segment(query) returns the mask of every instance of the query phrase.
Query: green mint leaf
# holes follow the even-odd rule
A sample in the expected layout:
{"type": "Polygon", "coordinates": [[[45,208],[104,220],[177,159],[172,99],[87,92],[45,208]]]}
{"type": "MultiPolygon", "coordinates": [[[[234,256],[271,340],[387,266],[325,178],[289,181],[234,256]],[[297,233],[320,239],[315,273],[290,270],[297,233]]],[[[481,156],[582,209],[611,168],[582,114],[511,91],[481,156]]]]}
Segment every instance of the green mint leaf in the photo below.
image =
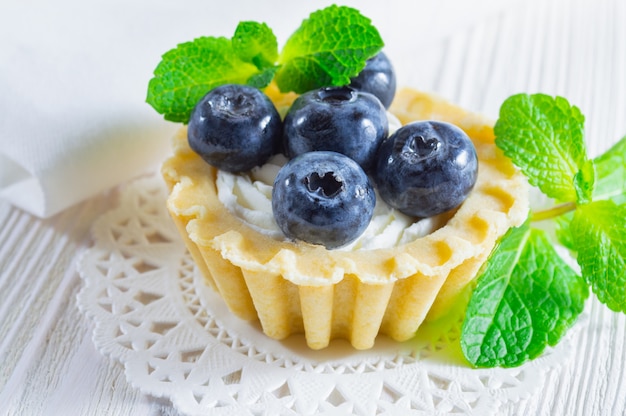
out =
{"type": "MultiPolygon", "coordinates": [[[[592,160],[595,167],[596,181],[592,200],[597,201],[608,199],[612,201],[618,205],[626,203],[626,136],[615,144],[607,151],[601,155],[592,160]]],[[[570,227],[574,214],[569,212],[567,215],[562,215],[555,218],[556,224],[556,235],[560,243],[571,251],[576,251],[575,244],[575,239],[572,235],[570,227]]]]}
{"type": "Polygon", "coordinates": [[[146,101],[156,109],[166,120],[187,123],[192,110],[200,99],[210,90],[220,85],[230,83],[237,83],[244,84],[259,72],[255,65],[242,61],[233,49],[231,40],[225,38],[202,37],[190,42],[183,43],[163,55],[161,60],[154,72],[154,76],[149,83],[146,101]]]}
{"type": "Polygon", "coordinates": [[[540,355],[547,345],[555,345],[583,310],[584,302],[588,295],[588,289],[585,283],[558,255],[542,230],[532,228],[526,223],[520,227],[509,230],[484,266],[468,306],[461,334],[461,348],[468,361],[476,367],[514,367],[540,355]]]}
{"type": "Polygon", "coordinates": [[[591,202],[593,193],[595,188],[595,167],[592,161],[587,159],[582,164],[579,171],[574,176],[574,186],[576,193],[576,203],[584,203],[591,202]]]}
{"type": "Polygon", "coordinates": [[[603,200],[581,205],[577,208],[570,226],[574,247],[577,253],[577,260],[581,268],[582,274],[600,301],[605,304],[612,310],[626,312],[626,204],[618,205],[610,200],[603,200]]]}
{"type": "Polygon", "coordinates": [[[573,216],[573,213],[569,213],[555,218],[555,234],[559,243],[572,252],[575,252],[575,245],[574,238],[572,235],[570,227],[573,216]]]}
{"type": "Polygon", "coordinates": [[[274,66],[275,67],[269,67],[264,69],[260,72],[254,75],[247,80],[246,84],[256,88],[262,89],[269,85],[274,77],[278,67],[274,66]]]}
{"type": "Polygon", "coordinates": [[[596,169],[597,181],[593,196],[593,200],[610,199],[619,204],[626,203],[626,135],[607,151],[593,160],[596,169]]]}
{"type": "Polygon", "coordinates": [[[380,51],[384,45],[379,33],[368,18],[361,15],[356,9],[333,5],[311,14],[291,36],[284,45],[278,60],[281,67],[276,76],[276,82],[281,91],[301,93],[320,87],[334,85],[345,85],[364,68],[366,61],[380,51]]]}
{"type": "Polygon", "coordinates": [[[273,67],[278,57],[278,45],[276,37],[270,28],[264,23],[259,23],[251,21],[239,22],[232,40],[233,48],[237,54],[243,61],[251,63],[261,70],[273,67]]]}
{"type": "Polygon", "coordinates": [[[588,202],[591,198],[594,180],[594,170],[591,162],[587,157],[584,139],[584,117],[578,108],[569,104],[567,100],[561,97],[554,98],[543,94],[519,94],[508,98],[501,106],[499,118],[495,126],[496,143],[504,152],[524,173],[528,178],[530,183],[540,188],[543,193],[559,201],[569,201],[588,202]]]}

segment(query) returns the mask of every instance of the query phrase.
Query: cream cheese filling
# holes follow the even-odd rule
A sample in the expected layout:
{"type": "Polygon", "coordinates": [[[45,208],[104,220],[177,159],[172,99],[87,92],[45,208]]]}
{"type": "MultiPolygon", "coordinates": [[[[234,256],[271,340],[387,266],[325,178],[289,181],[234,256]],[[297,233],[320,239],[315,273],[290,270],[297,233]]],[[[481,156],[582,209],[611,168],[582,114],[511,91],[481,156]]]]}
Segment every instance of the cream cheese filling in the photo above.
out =
{"type": "MultiPolygon", "coordinates": [[[[236,174],[218,170],[216,183],[218,191],[218,197],[222,204],[251,228],[279,240],[287,240],[274,218],[272,210],[272,191],[274,180],[280,169],[288,160],[284,155],[279,154],[270,159],[265,165],[255,168],[249,172],[236,174]]],[[[386,204],[376,193],[376,204],[373,217],[365,231],[356,240],[349,244],[337,249],[345,251],[366,250],[395,247],[409,242],[429,234],[444,225],[449,216],[444,214],[429,218],[417,220],[400,212],[386,204]]],[[[401,126],[395,117],[390,117],[390,134],[401,126]]]]}

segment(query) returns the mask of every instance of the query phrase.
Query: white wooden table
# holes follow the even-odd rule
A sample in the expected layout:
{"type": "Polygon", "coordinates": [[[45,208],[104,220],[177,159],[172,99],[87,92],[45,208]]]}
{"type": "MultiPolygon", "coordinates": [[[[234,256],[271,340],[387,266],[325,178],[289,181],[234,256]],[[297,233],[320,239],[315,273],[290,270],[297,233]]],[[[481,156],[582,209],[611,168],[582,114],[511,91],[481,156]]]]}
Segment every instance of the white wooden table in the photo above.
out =
{"type": "MultiPolygon", "coordinates": [[[[50,219],[40,220],[0,200],[0,415],[178,415],[167,401],[143,396],[126,382],[122,366],[100,355],[92,343],[92,323],[77,310],[76,296],[82,284],[75,267],[77,255],[90,244],[90,227],[94,219],[117,204],[118,190],[113,189],[68,209],[50,219]]],[[[388,38],[388,53],[402,70],[415,69],[398,74],[403,83],[439,94],[468,108],[496,117],[499,105],[508,95],[518,92],[541,92],[565,96],[586,115],[587,140],[592,156],[597,154],[626,134],[626,2],[619,0],[550,0],[543,2],[519,2],[473,25],[460,29],[435,47],[399,50],[388,38]]],[[[503,407],[501,413],[511,415],[626,415],[626,315],[614,314],[592,299],[585,309],[586,324],[577,338],[576,352],[569,365],[551,376],[533,397],[503,407]]],[[[417,27],[410,32],[415,36],[429,36],[417,27]]]]}

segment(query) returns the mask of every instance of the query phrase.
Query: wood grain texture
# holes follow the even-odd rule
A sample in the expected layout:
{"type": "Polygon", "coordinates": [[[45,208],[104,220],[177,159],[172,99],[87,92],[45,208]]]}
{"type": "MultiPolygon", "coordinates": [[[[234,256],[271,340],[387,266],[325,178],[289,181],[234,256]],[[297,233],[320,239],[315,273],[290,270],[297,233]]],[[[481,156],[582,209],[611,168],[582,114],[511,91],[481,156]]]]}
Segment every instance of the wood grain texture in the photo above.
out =
{"type": "MultiPolygon", "coordinates": [[[[143,396],[126,382],[122,367],[99,354],[91,341],[92,323],[78,311],[75,298],[81,283],[75,269],[76,257],[90,242],[89,230],[93,220],[116,204],[118,192],[111,191],[71,208],[48,220],[39,220],[0,201],[0,374],[0,415],[178,415],[167,401],[143,396]]],[[[552,0],[516,3],[502,12],[463,30],[433,47],[406,51],[406,55],[396,57],[400,80],[408,85],[436,93],[452,101],[495,118],[500,104],[508,95],[518,92],[541,92],[565,96],[586,114],[587,139],[592,156],[600,153],[626,133],[626,2],[619,0],[552,0]],[[415,65],[416,55],[429,57],[419,65],[415,65]]],[[[535,395],[502,407],[502,415],[574,415],[597,416],[626,414],[626,316],[611,312],[594,300],[589,300],[575,339],[576,347],[568,365],[559,372],[552,372],[535,395]]]]}

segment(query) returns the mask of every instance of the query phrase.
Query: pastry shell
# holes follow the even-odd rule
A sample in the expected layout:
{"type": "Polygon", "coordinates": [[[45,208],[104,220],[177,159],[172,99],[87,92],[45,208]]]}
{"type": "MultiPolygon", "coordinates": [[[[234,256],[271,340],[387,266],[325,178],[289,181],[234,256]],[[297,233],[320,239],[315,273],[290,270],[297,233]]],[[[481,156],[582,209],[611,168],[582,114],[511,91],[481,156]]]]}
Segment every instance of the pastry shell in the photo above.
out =
{"type": "MultiPolygon", "coordinates": [[[[167,207],[207,284],[219,293],[233,313],[245,320],[259,320],[264,333],[271,338],[281,339],[302,332],[310,349],[324,348],[335,338],[347,339],[356,349],[371,349],[378,334],[384,334],[399,342],[412,338],[425,319],[435,319],[444,315],[475,276],[497,242],[508,229],[524,222],[528,214],[528,186],[525,178],[495,145],[491,122],[435,96],[409,89],[398,90],[390,110],[403,124],[416,120],[443,120],[460,126],[475,143],[479,160],[479,175],[474,189],[443,227],[424,237],[394,248],[356,251],[339,251],[305,243],[276,240],[249,227],[225,207],[217,197],[216,169],[207,164],[188,147],[185,128],[180,129],[173,139],[173,155],[162,165],[162,174],[170,190],[167,207]]],[[[293,99],[294,94],[280,94],[273,86],[267,92],[283,115],[293,99]]]]}

